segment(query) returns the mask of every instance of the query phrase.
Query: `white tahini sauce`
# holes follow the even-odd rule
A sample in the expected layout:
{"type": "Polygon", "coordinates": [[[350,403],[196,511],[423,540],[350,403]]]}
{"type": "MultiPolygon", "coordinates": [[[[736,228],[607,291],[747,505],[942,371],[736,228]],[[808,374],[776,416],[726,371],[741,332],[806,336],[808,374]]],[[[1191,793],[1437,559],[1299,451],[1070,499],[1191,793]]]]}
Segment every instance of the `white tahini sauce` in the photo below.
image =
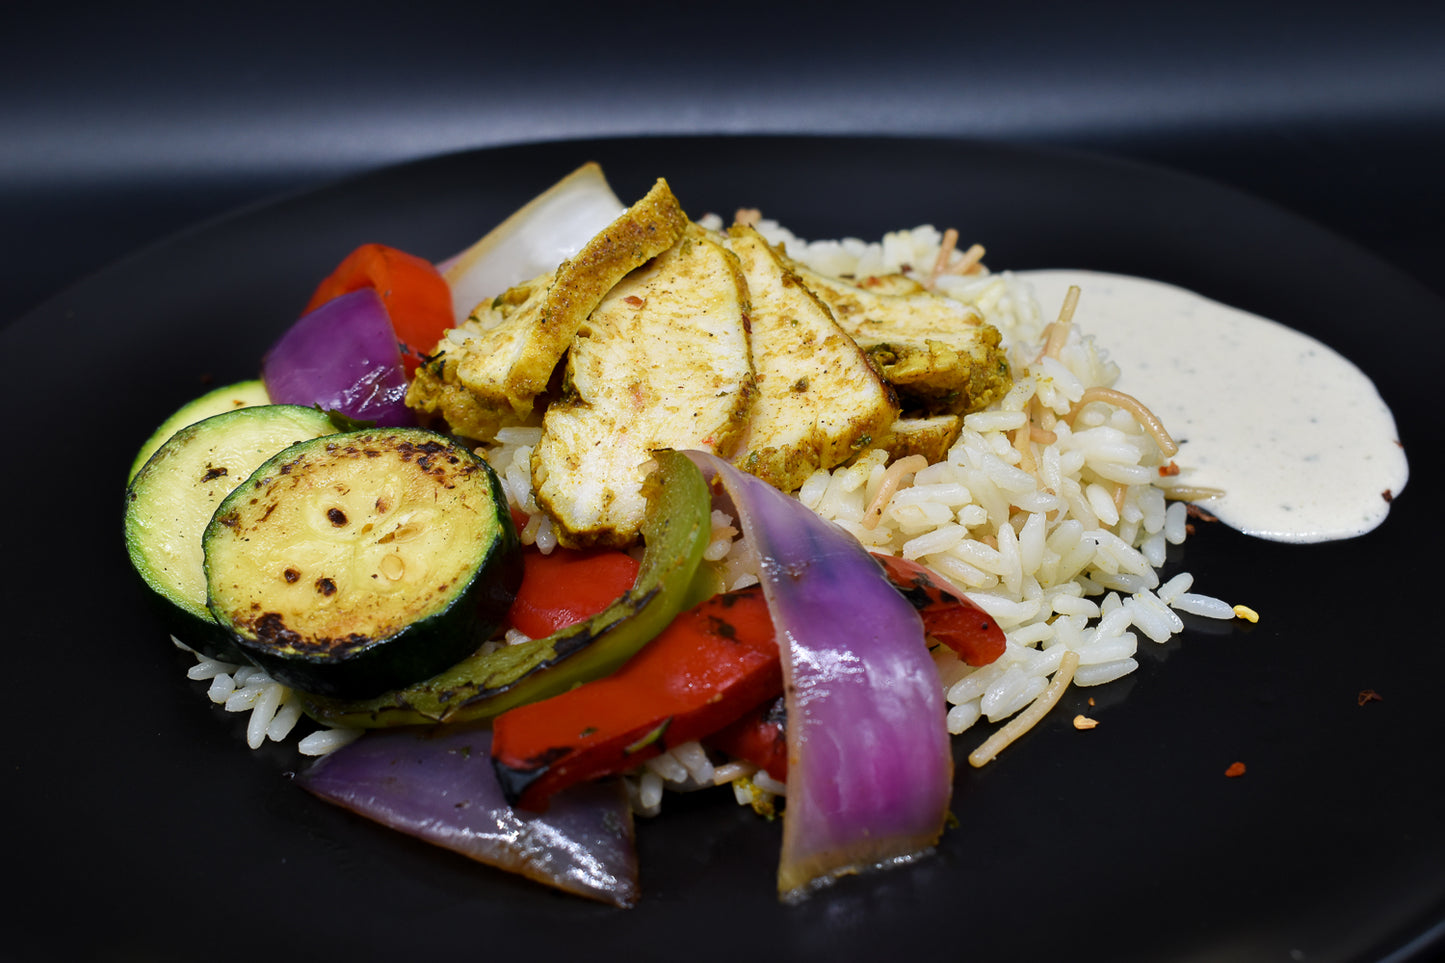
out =
{"type": "Polygon", "coordinates": [[[1348,360],[1320,342],[1276,322],[1219,303],[1169,284],[1127,276],[1074,270],[1018,271],[1017,275],[1031,284],[1046,318],[1056,314],[1072,284],[1082,292],[1073,319],[1083,334],[1092,335],[1122,371],[1115,387],[1138,398],[1157,415],[1181,447],[1174,460],[1181,469],[1180,483],[1224,490],[1224,495],[1198,503],[1230,526],[1252,536],[1283,542],[1314,542],[1358,536],[1378,526],[1408,479],[1408,466],[1392,414],[1369,378],[1348,360]]]}

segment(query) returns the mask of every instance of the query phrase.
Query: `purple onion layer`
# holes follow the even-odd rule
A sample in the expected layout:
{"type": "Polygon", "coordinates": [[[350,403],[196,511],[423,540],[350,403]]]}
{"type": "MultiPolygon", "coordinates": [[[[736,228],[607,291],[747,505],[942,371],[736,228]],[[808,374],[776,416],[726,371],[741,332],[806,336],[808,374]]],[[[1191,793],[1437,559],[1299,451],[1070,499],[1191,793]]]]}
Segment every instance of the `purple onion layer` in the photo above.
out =
{"type": "Polygon", "coordinates": [[[555,796],[546,814],[518,813],[506,804],[490,761],[491,731],[485,727],[461,726],[376,730],[320,759],[297,778],[309,792],[382,824],[485,863],[572,893],[622,907],[633,906],[639,895],[638,870],[631,813],[625,791],[618,780],[586,784],[555,796]]]}
{"type": "Polygon", "coordinates": [[[788,783],[778,884],[784,898],[796,898],[836,876],[912,859],[936,843],[944,827],[952,789],[952,755],[946,730],[944,693],[928,651],[920,618],[857,539],[766,483],[708,454],[687,452],[710,480],[720,481],[739,517],[742,530],[760,557],[762,581],[782,653],[788,724],[788,783]]]}
{"type": "Polygon", "coordinates": [[[407,380],[400,350],[385,304],[374,289],[364,288],[340,296],[303,315],[269,350],[262,361],[262,378],[272,403],[314,406],[339,412],[354,420],[374,422],[377,426],[409,426],[416,423],[405,403],[407,380]]]}

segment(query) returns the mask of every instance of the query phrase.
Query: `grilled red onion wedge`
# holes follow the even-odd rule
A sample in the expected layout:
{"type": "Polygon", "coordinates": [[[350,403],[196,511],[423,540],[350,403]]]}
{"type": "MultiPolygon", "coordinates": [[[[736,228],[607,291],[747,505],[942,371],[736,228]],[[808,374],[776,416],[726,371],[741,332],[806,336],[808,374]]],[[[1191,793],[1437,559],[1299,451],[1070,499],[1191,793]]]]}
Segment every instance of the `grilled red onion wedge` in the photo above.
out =
{"type": "Polygon", "coordinates": [[[952,786],[952,758],[945,722],[944,695],[928,650],[920,617],[860,543],[789,496],[706,453],[688,452],[715,488],[726,492],[760,561],[761,577],[782,654],[787,712],[788,784],[778,885],[782,898],[794,900],[839,876],[910,860],[934,846],[944,829],[952,786]]]}
{"type": "Polygon", "coordinates": [[[321,759],[297,779],[311,793],[387,826],[486,864],[519,874],[570,893],[625,907],[635,904],[640,892],[632,819],[624,788],[617,781],[581,785],[555,796],[546,814],[522,813],[508,807],[489,761],[491,732],[481,726],[465,725],[430,729],[413,727],[374,731],[321,759]]]}
{"type": "Polygon", "coordinates": [[[267,353],[263,361],[262,380],[273,403],[297,404],[337,412],[352,420],[383,426],[411,426],[416,420],[405,404],[407,380],[401,352],[386,306],[375,289],[364,288],[334,298],[299,318],[267,353]]]}

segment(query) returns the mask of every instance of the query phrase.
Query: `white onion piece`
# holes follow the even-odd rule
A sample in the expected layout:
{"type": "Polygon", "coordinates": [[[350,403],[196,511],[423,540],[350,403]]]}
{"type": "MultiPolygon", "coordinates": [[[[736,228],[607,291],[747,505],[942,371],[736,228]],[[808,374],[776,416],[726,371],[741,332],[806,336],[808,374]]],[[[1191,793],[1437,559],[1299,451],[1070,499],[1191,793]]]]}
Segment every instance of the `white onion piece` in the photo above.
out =
{"type": "Polygon", "coordinates": [[[611,189],[599,165],[589,161],[526,204],[466,250],[438,264],[452,291],[455,322],[460,325],[480,302],[494,297],[515,285],[550,271],[579,251],[588,241],[627,209],[611,189]]]}

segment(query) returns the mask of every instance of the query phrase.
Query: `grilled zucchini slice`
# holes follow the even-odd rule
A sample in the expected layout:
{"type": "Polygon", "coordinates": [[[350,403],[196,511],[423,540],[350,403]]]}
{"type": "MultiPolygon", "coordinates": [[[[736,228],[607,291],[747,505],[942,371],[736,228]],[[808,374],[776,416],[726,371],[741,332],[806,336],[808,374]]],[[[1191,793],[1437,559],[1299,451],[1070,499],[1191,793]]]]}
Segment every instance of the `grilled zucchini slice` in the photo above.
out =
{"type": "Polygon", "coordinates": [[[153,454],[180,429],[211,416],[240,408],[270,404],[270,400],[264,385],[260,380],[249,380],[215,389],[185,404],[162,423],[145,442],[133,461],[128,480],[133,479],[153,454]]]}
{"type": "Polygon", "coordinates": [[[307,692],[343,698],[365,698],[430,677],[472,653],[498,628],[519,586],[522,572],[520,542],[496,476],[482,459],[444,436],[420,429],[380,428],[341,433],[293,445],[266,462],[222,503],[205,531],[204,546],[209,606],[217,621],[230,630],[247,657],[281,682],[307,692]]]}
{"type": "Polygon", "coordinates": [[[217,624],[207,609],[202,537],[216,507],[266,459],[293,443],[336,431],[327,415],[310,407],[286,405],[259,405],[228,410],[180,428],[149,457],[127,486],[124,526],[125,543],[133,566],[160,601],[160,616],[169,631],[186,644],[212,657],[233,662],[245,661],[229,633],[217,624]]]}

